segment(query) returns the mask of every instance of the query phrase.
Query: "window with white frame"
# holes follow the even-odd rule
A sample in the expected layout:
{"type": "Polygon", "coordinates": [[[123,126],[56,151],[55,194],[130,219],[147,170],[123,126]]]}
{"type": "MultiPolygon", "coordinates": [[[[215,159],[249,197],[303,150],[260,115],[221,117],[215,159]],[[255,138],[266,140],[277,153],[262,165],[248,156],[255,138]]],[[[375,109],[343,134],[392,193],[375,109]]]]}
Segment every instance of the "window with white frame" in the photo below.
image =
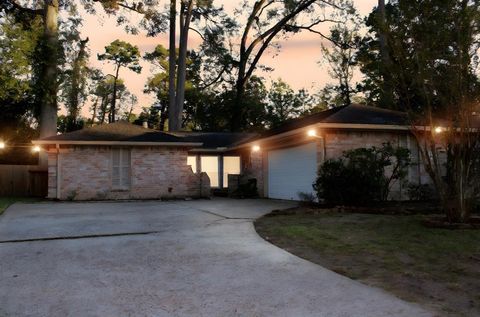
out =
{"type": "Polygon", "coordinates": [[[126,148],[118,148],[116,149],[112,149],[112,185],[113,189],[122,190],[127,190],[130,188],[131,172],[131,158],[130,149],[126,148]]]}

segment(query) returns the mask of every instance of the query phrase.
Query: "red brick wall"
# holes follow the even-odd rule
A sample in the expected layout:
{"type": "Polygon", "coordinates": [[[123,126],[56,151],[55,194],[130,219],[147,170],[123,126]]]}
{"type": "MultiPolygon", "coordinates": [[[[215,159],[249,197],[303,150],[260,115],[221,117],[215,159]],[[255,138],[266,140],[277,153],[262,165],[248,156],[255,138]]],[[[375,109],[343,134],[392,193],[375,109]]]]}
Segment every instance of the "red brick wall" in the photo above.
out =
{"type": "Polygon", "coordinates": [[[201,174],[194,174],[187,162],[187,150],[182,148],[160,147],[131,147],[131,179],[130,190],[112,190],[111,173],[111,148],[107,146],[73,146],[60,149],[59,159],[57,159],[56,149],[50,149],[49,154],[49,198],[57,198],[57,180],[60,183],[59,198],[63,200],[143,199],[175,198],[186,197],[196,197],[208,195],[210,186],[208,176],[201,174]],[[57,169],[60,178],[57,179],[57,169]]]}

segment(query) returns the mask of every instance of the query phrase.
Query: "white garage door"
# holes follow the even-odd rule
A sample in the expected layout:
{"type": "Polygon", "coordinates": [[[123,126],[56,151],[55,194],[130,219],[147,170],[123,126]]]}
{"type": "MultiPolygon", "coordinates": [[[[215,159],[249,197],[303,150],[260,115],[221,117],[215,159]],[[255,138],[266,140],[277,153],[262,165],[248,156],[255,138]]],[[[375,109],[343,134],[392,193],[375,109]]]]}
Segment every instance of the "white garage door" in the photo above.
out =
{"type": "Polygon", "coordinates": [[[308,144],[296,147],[270,151],[268,153],[268,194],[269,198],[292,200],[299,200],[298,192],[313,193],[312,185],[315,181],[317,169],[317,164],[316,143],[310,143],[308,144]]]}

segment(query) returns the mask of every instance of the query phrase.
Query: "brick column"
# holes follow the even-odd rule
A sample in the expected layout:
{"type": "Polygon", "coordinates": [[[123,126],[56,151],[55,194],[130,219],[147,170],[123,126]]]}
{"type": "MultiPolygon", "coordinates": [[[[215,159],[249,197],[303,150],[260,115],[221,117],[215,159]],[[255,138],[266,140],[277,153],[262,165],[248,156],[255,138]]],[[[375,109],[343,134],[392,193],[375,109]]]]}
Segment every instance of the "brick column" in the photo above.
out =
{"type": "Polygon", "coordinates": [[[55,148],[51,147],[48,151],[47,155],[48,159],[48,193],[47,198],[52,199],[56,199],[57,197],[57,168],[58,160],[57,162],[58,157],[55,148]]]}

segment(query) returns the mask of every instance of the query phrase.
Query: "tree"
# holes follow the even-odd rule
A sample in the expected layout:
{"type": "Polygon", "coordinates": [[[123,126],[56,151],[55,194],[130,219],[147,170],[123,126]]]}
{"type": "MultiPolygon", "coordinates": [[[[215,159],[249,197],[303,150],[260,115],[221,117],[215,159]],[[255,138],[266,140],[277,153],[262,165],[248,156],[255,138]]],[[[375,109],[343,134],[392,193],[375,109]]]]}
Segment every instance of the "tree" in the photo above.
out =
{"type": "Polygon", "coordinates": [[[33,67],[32,62],[36,47],[42,33],[42,23],[41,19],[37,17],[28,22],[19,22],[10,14],[0,14],[2,21],[0,28],[0,70],[0,140],[11,143],[25,143],[30,141],[33,137],[37,136],[36,131],[32,128],[35,126],[34,115],[35,108],[31,96],[33,88],[32,85],[32,73],[33,67]]]}
{"type": "MultiPolygon", "coordinates": [[[[131,93],[127,89],[122,79],[115,80],[114,76],[108,74],[99,81],[95,90],[94,93],[97,97],[92,109],[92,125],[97,119],[99,124],[104,124],[108,119],[108,122],[113,122],[112,119],[113,115],[112,112],[113,108],[112,107],[114,95],[114,87],[116,87],[115,98],[121,101],[121,104],[125,105],[130,102],[131,93]]],[[[118,108],[116,112],[121,113],[120,109],[126,111],[126,107],[118,108]]]]}
{"type": "Polygon", "coordinates": [[[176,90],[175,86],[176,62],[177,57],[176,54],[176,0],[170,0],[169,23],[169,55],[168,60],[169,64],[168,73],[168,96],[169,104],[168,110],[169,120],[172,122],[171,127],[172,129],[178,127],[178,122],[172,123],[178,119],[177,114],[175,110],[176,102],[176,90]]]}
{"type": "Polygon", "coordinates": [[[0,9],[8,13],[15,15],[18,20],[24,23],[36,17],[41,17],[43,24],[43,34],[39,42],[37,54],[36,55],[38,63],[36,91],[37,98],[40,110],[40,137],[45,137],[55,135],[57,131],[57,97],[58,83],[57,81],[59,58],[60,53],[58,28],[59,24],[59,16],[58,16],[60,5],[59,0],[53,0],[45,1],[37,6],[29,7],[20,5],[16,0],[5,0],[0,3],[0,9]]]}
{"type": "Polygon", "coordinates": [[[313,28],[326,21],[332,21],[332,19],[320,14],[319,11],[324,12],[327,10],[348,10],[352,4],[345,1],[301,0],[296,1],[284,0],[256,0],[253,6],[249,6],[246,1],[243,10],[249,13],[241,37],[238,58],[236,62],[237,72],[235,87],[236,94],[235,99],[235,105],[232,110],[231,130],[235,131],[239,130],[244,123],[245,111],[247,111],[248,105],[244,99],[245,88],[249,80],[259,65],[259,62],[265,51],[272,45],[272,41],[276,39],[281,35],[286,35],[289,33],[297,33],[303,30],[311,31],[323,37],[328,38],[319,31],[313,28]],[[309,19],[309,23],[304,24],[300,24],[299,21],[309,19]],[[303,19],[300,19],[301,13],[305,13],[303,19]]]}
{"type": "Polygon", "coordinates": [[[480,192],[479,172],[479,136],[473,113],[478,112],[480,92],[478,77],[476,73],[480,5],[479,1],[457,0],[445,0],[440,7],[437,1],[432,0],[416,2],[398,0],[389,2],[385,7],[385,27],[378,26],[377,11],[371,13],[368,23],[371,33],[365,40],[359,58],[367,81],[365,85],[375,97],[379,105],[403,110],[408,112],[413,132],[416,136],[424,165],[438,193],[448,222],[465,222],[469,220],[473,204],[480,192]],[[389,74],[393,91],[393,102],[385,105],[384,72],[389,74]],[[381,45],[379,33],[383,33],[386,38],[385,44],[388,51],[389,62],[379,67],[381,45]]]}
{"type": "MultiPolygon", "coordinates": [[[[158,45],[155,50],[144,55],[144,59],[150,62],[158,72],[148,79],[144,92],[149,93],[155,93],[157,101],[154,106],[160,114],[160,118],[159,129],[164,130],[166,127],[167,117],[170,121],[169,115],[171,114],[170,107],[170,72],[170,51],[161,45],[158,45]]],[[[192,102],[195,103],[195,99],[201,94],[200,89],[201,82],[200,73],[200,60],[198,55],[194,51],[189,51],[187,55],[186,64],[186,76],[189,79],[185,81],[184,88],[186,96],[184,103],[188,109],[192,102]]],[[[186,113],[183,110],[181,125],[183,125],[186,113]]]]}
{"type": "Polygon", "coordinates": [[[114,40],[110,45],[105,47],[105,53],[97,55],[99,60],[104,60],[111,61],[115,66],[113,86],[113,92],[111,108],[110,115],[110,122],[115,122],[116,109],[117,91],[117,82],[119,78],[119,74],[122,67],[125,67],[136,73],[140,73],[142,68],[139,64],[140,52],[137,46],[134,46],[129,43],[118,40],[114,40]]]}
{"type": "MultiPolygon", "coordinates": [[[[216,29],[222,28],[222,23],[214,18],[222,15],[223,9],[213,7],[213,0],[180,0],[180,8],[177,12],[177,0],[169,0],[168,15],[160,9],[157,1],[148,1],[138,3],[120,0],[82,0],[87,6],[90,11],[94,12],[93,3],[98,2],[102,4],[105,10],[109,13],[116,13],[120,8],[137,12],[143,16],[140,25],[146,29],[149,36],[154,36],[165,31],[167,20],[169,23],[169,61],[169,119],[170,131],[179,130],[182,126],[185,102],[186,80],[189,32],[192,30],[204,39],[203,31],[210,33],[216,33],[216,29]],[[177,14],[178,12],[179,27],[180,33],[178,39],[178,46],[176,45],[177,14]],[[199,29],[192,27],[193,21],[198,25],[203,21],[203,26],[199,29]],[[175,53],[177,46],[178,48],[178,57],[175,53]]],[[[120,16],[117,20],[121,23],[125,23],[129,20],[124,16],[120,16]]],[[[136,28],[131,25],[127,25],[126,29],[131,32],[137,32],[136,28]]]]}
{"type": "Polygon", "coordinates": [[[222,32],[222,24],[226,21],[230,21],[224,16],[222,8],[217,8],[213,6],[213,0],[181,0],[179,14],[179,30],[180,28],[178,51],[178,57],[174,59],[175,42],[176,4],[176,0],[170,0],[170,28],[169,59],[170,63],[169,76],[169,87],[172,87],[176,79],[175,91],[171,88],[169,88],[169,130],[173,131],[180,130],[184,122],[183,117],[184,113],[187,79],[188,40],[190,31],[193,30],[205,41],[208,37],[222,32]],[[201,31],[191,26],[192,22],[196,22],[198,26],[203,20],[203,24],[201,31]],[[176,60],[176,74],[173,63],[176,60]],[[216,20],[217,16],[224,20],[216,20]],[[175,102],[172,101],[175,97],[175,102]]]}
{"type": "Polygon", "coordinates": [[[302,110],[303,105],[299,94],[295,93],[293,89],[285,82],[279,79],[273,83],[268,93],[268,101],[266,107],[266,116],[269,127],[276,127],[285,121],[299,116],[302,110]]]}
{"type": "MultiPolygon", "coordinates": [[[[78,31],[72,33],[68,33],[64,42],[66,60],[65,64],[70,65],[63,72],[63,77],[61,87],[61,96],[67,109],[67,115],[64,119],[64,131],[69,132],[83,127],[83,121],[80,125],[78,121],[81,108],[88,98],[87,83],[90,70],[88,66],[89,51],[87,46],[89,38],[82,40],[78,31]]],[[[73,25],[77,25],[78,20],[71,18],[73,25]]]]}
{"type": "Polygon", "coordinates": [[[355,57],[361,38],[359,34],[360,25],[358,22],[358,15],[349,13],[345,15],[343,23],[334,25],[330,30],[330,40],[327,44],[321,43],[321,49],[324,60],[328,63],[329,67],[328,74],[337,81],[337,85],[328,86],[339,96],[335,98],[341,102],[336,102],[337,105],[349,105],[352,103],[351,98],[354,91],[351,86],[351,83],[356,62],[355,57]]]}

